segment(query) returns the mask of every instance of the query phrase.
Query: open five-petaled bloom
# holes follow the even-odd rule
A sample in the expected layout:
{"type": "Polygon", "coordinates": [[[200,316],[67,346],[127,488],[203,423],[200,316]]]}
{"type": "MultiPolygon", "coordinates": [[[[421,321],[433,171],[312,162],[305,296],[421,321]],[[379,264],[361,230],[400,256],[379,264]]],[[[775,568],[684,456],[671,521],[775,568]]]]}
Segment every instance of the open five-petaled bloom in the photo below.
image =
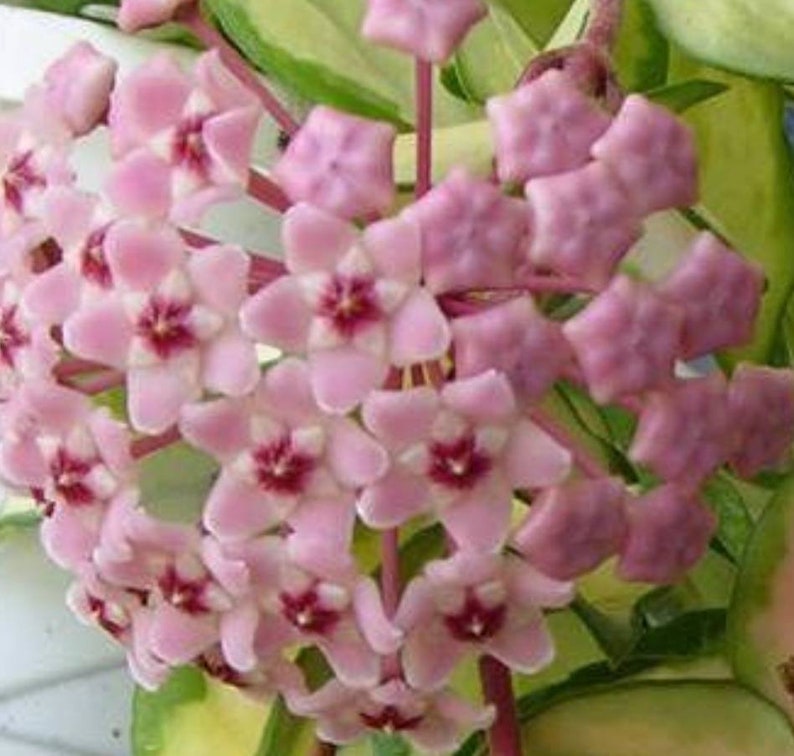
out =
{"type": "Polygon", "coordinates": [[[242,324],[247,333],[258,340],[295,354],[307,354],[312,388],[320,408],[331,413],[346,413],[359,404],[372,390],[383,384],[391,366],[401,368],[441,358],[450,346],[449,326],[431,294],[421,284],[421,242],[417,226],[402,217],[373,223],[359,236],[353,226],[311,205],[299,204],[287,211],[282,228],[288,274],[262,289],[242,308],[242,324]]]}
{"type": "Polygon", "coordinates": [[[543,487],[559,482],[569,473],[571,462],[570,453],[519,413],[510,384],[503,374],[490,370],[477,376],[449,383],[439,392],[427,386],[401,391],[373,391],[363,404],[364,423],[392,454],[392,465],[386,475],[365,489],[359,502],[360,515],[369,526],[380,528],[396,527],[417,514],[434,510],[458,546],[492,550],[503,542],[507,533],[514,489],[543,487]]]}

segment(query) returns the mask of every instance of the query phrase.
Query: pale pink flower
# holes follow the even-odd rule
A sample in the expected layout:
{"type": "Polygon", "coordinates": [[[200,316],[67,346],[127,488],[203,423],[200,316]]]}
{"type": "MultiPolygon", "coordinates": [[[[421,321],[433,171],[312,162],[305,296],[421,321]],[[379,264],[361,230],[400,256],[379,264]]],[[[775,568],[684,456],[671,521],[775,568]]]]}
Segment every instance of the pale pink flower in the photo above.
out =
{"type": "Polygon", "coordinates": [[[683,315],[679,308],[659,296],[650,285],[635,281],[625,276],[619,276],[583,310],[565,323],[563,332],[572,345],[589,390],[598,402],[605,403],[619,398],[666,386],[672,382],[675,361],[681,350],[681,334],[683,315]]]}
{"type": "Polygon", "coordinates": [[[354,116],[322,106],[314,108],[299,131],[292,137],[285,152],[273,169],[274,176],[293,202],[307,202],[349,220],[388,210],[394,198],[392,154],[396,132],[391,125],[354,116]]]}
{"type": "Polygon", "coordinates": [[[713,373],[707,377],[678,381],[670,390],[652,394],[640,413],[639,422],[629,451],[631,459],[649,467],[652,471],[666,480],[686,484],[698,484],[724,462],[734,450],[737,438],[736,422],[729,408],[725,379],[721,373],[713,373]]]}
{"type": "Polygon", "coordinates": [[[617,265],[641,234],[640,218],[635,209],[631,197],[617,178],[601,164],[591,163],[585,167],[564,173],[530,180],[525,189],[530,211],[530,225],[533,231],[529,254],[530,261],[538,268],[573,277],[578,281],[600,288],[607,284],[617,265]]]}
{"type": "Polygon", "coordinates": [[[391,679],[367,690],[361,690],[348,687],[336,680],[332,680],[310,695],[298,698],[293,707],[297,713],[318,719],[317,734],[320,739],[339,745],[350,743],[373,731],[401,735],[422,753],[453,753],[471,731],[485,729],[491,725],[496,715],[492,706],[477,707],[451,691],[424,692],[416,691],[400,679],[391,679]]]}
{"type": "Polygon", "coordinates": [[[611,120],[608,114],[578,88],[565,73],[552,69],[528,83],[522,85],[512,92],[488,99],[486,107],[496,143],[496,163],[499,179],[503,182],[524,182],[531,178],[559,173],[581,167],[590,161],[590,151],[593,144],[606,130],[611,120]]]}
{"type": "Polygon", "coordinates": [[[527,228],[523,203],[515,199],[505,197],[497,187],[485,181],[472,178],[464,169],[456,169],[443,181],[404,211],[404,216],[418,224],[422,239],[422,266],[425,284],[434,294],[458,290],[485,289],[514,284],[515,271],[525,254],[527,228]]]}
{"type": "Polygon", "coordinates": [[[693,205],[698,198],[696,153],[693,131],[672,113],[639,94],[628,95],[608,131],[593,145],[592,156],[607,165],[623,184],[637,211],[643,215],[667,208],[693,205]]]}
{"type": "Polygon", "coordinates": [[[176,422],[183,405],[200,397],[203,388],[233,396],[243,396],[255,386],[259,373],[254,344],[240,333],[237,319],[239,307],[246,296],[249,259],[239,247],[213,246],[187,254],[178,233],[169,227],[148,226],[131,220],[113,225],[104,239],[104,254],[116,287],[102,296],[86,302],[64,323],[64,342],[74,354],[126,372],[130,421],[137,430],[158,434],[176,422]]]}
{"type": "Polygon", "coordinates": [[[113,152],[117,160],[107,184],[108,195],[122,213],[160,217],[167,214],[177,222],[195,222],[211,205],[238,197],[247,183],[252,145],[260,114],[255,98],[224,66],[216,50],[204,54],[194,66],[193,76],[187,76],[167,54],[157,56],[120,82],[114,90],[109,115],[113,152]]]}
{"type": "Polygon", "coordinates": [[[121,29],[128,32],[134,32],[146,27],[156,26],[171,20],[181,6],[192,4],[195,0],[121,0],[118,18],[118,24],[121,29]]]}
{"type": "Polygon", "coordinates": [[[521,559],[461,550],[449,559],[429,562],[421,575],[410,582],[405,590],[394,620],[406,635],[401,657],[406,681],[420,690],[437,690],[444,687],[455,667],[468,653],[492,655],[513,670],[528,674],[536,672],[549,664],[554,656],[553,640],[545,625],[542,608],[558,608],[566,605],[573,599],[573,585],[544,576],[521,559]]]}
{"type": "Polygon", "coordinates": [[[623,547],[617,569],[620,579],[664,584],[676,582],[702,557],[716,528],[717,521],[713,513],[700,503],[696,494],[674,485],[664,485],[630,503],[627,510],[630,525],[628,537],[623,547]]]}
{"type": "Polygon", "coordinates": [[[243,306],[241,316],[244,331],[256,339],[294,354],[308,354],[313,392],[320,407],[327,412],[346,413],[359,404],[370,391],[383,384],[391,365],[402,367],[441,358],[450,346],[449,326],[431,294],[421,284],[421,244],[417,226],[403,217],[371,224],[359,237],[353,226],[311,205],[300,204],[287,211],[283,224],[283,237],[288,274],[262,289],[243,306]]]}
{"type": "Polygon", "coordinates": [[[438,393],[427,386],[401,391],[373,391],[362,406],[364,423],[392,454],[392,466],[385,476],[365,488],[358,504],[360,515],[370,527],[393,528],[418,514],[434,511],[459,547],[492,550],[500,547],[507,535],[514,489],[543,487],[562,481],[570,471],[570,453],[519,413],[513,392],[506,377],[494,370],[450,383],[438,393]]]}
{"type": "Polygon", "coordinates": [[[764,469],[778,466],[786,455],[794,438],[794,373],[788,369],[780,369],[743,363],[737,367],[730,382],[728,398],[732,419],[738,430],[738,440],[730,460],[731,465],[742,477],[749,478],[764,469]]]}
{"type": "Polygon", "coordinates": [[[243,671],[253,669],[260,659],[269,659],[290,647],[315,645],[321,650],[336,674],[344,684],[359,688],[376,685],[381,675],[380,654],[392,654],[399,648],[403,636],[386,618],[378,589],[373,580],[357,573],[347,549],[324,545],[320,537],[308,544],[296,544],[273,536],[255,540],[222,544],[209,539],[204,543],[205,560],[217,579],[235,598],[235,608],[222,619],[221,640],[225,658],[233,668],[243,671]]]}
{"type": "Polygon", "coordinates": [[[688,359],[704,355],[723,348],[742,345],[752,338],[754,324],[760,305],[765,283],[764,273],[760,266],[747,261],[726,246],[710,232],[703,232],[696,239],[688,253],[677,267],[658,287],[658,292],[679,306],[684,314],[682,341],[682,357],[688,359]]]}
{"type": "Polygon", "coordinates": [[[28,107],[40,108],[39,114],[41,118],[55,117],[73,137],[83,136],[93,130],[103,119],[109,106],[110,94],[114,84],[117,65],[114,60],[100,53],[87,42],[78,42],[46,69],[41,85],[33,87],[26,97],[28,107]],[[32,100],[38,101],[34,106],[32,100]]]}
{"type": "Polygon", "coordinates": [[[532,502],[529,512],[511,541],[527,560],[546,575],[563,580],[570,580],[594,569],[604,560],[618,552],[627,534],[627,524],[624,510],[625,488],[620,480],[609,478],[579,480],[544,490],[532,502]]]}
{"type": "Polygon", "coordinates": [[[100,203],[99,197],[68,187],[54,187],[45,194],[42,201],[42,225],[48,235],[56,242],[61,253],[60,260],[31,279],[25,289],[23,300],[24,308],[36,319],[46,324],[61,324],[86,298],[91,299],[112,288],[114,283],[112,273],[105,254],[105,241],[109,230],[115,219],[109,210],[100,203]]]}
{"type": "Polygon", "coordinates": [[[259,534],[291,517],[302,504],[338,497],[347,501],[352,513],[355,489],[373,482],[385,472],[389,461],[382,448],[351,419],[323,414],[312,396],[308,366],[298,359],[289,359],[268,370],[252,397],[240,400],[221,400],[185,406],[179,428],[187,440],[216,457],[222,464],[220,476],[210,492],[204,508],[204,525],[220,539],[238,539],[259,534]]]}
{"type": "Polygon", "coordinates": [[[365,38],[397,49],[435,63],[444,63],[461,42],[472,26],[486,15],[487,11],[481,0],[413,0],[409,3],[402,0],[368,0],[368,9],[362,28],[362,33],[365,38]]]}
{"type": "Polygon", "coordinates": [[[454,319],[451,324],[457,378],[468,378],[493,368],[507,375],[519,400],[535,401],[541,398],[558,378],[573,358],[573,354],[559,324],[544,317],[537,310],[530,296],[520,296],[486,309],[482,312],[454,319]]]}

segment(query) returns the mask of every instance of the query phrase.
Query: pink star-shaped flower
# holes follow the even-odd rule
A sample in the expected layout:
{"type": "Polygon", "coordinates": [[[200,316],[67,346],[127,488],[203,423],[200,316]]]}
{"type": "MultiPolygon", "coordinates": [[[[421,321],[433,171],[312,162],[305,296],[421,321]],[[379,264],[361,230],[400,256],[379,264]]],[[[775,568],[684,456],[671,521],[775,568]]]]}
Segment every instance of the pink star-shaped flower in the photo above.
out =
{"type": "Polygon", "coordinates": [[[525,255],[523,247],[527,231],[522,202],[506,197],[492,184],[472,178],[463,169],[454,171],[443,181],[405,211],[404,215],[418,224],[422,237],[422,265],[425,283],[428,289],[436,294],[457,290],[484,289],[500,286],[507,286],[514,282],[515,269],[525,255]]]}
{"type": "Polygon", "coordinates": [[[543,576],[521,559],[461,551],[449,559],[431,562],[424,569],[423,574],[411,581],[406,588],[394,620],[406,633],[402,661],[406,682],[420,690],[438,690],[444,686],[453,670],[467,653],[490,654],[514,670],[528,674],[537,672],[551,662],[554,654],[553,641],[545,625],[541,608],[565,606],[573,597],[573,585],[543,576]]]}
{"type": "Polygon", "coordinates": [[[742,477],[749,478],[766,468],[770,468],[780,464],[790,448],[794,437],[794,373],[788,369],[778,369],[744,363],[738,366],[731,379],[728,395],[732,418],[738,429],[739,438],[730,460],[731,465],[742,477]]]}
{"type": "Polygon", "coordinates": [[[405,367],[443,357],[450,344],[449,326],[432,296],[421,284],[421,247],[418,227],[402,217],[371,224],[358,238],[354,227],[321,210],[302,203],[288,210],[282,228],[288,274],[261,290],[242,307],[242,328],[255,339],[293,353],[308,355],[313,391],[322,410],[342,414],[356,407],[371,390],[383,384],[390,365],[405,367]]]}
{"type": "Polygon", "coordinates": [[[624,503],[626,492],[621,480],[605,478],[577,481],[545,490],[533,500],[530,510],[513,538],[513,543],[526,559],[545,574],[561,580],[570,580],[594,569],[603,561],[617,552],[623,544],[627,531],[624,503]]]}
{"type": "Polygon", "coordinates": [[[448,690],[429,693],[417,691],[400,679],[392,679],[365,690],[348,687],[334,679],[307,696],[296,698],[294,708],[299,714],[317,719],[317,734],[322,740],[340,745],[350,743],[370,732],[383,732],[402,736],[423,753],[451,753],[457,750],[466,736],[472,731],[485,729],[491,725],[496,714],[492,706],[478,707],[448,690]]]}
{"type": "Polygon", "coordinates": [[[254,668],[260,659],[270,659],[292,646],[318,645],[341,682],[359,689],[377,684],[381,671],[379,654],[395,653],[403,636],[386,618],[377,586],[372,579],[358,574],[346,548],[340,549],[338,543],[324,544],[320,537],[310,543],[295,544],[292,537],[286,539],[266,537],[255,540],[224,544],[211,541],[205,543],[205,557],[215,576],[235,598],[235,607],[224,621],[221,640],[226,658],[233,668],[244,671],[254,668]]]}
{"type": "Polygon", "coordinates": [[[693,133],[688,126],[665,108],[635,94],[627,97],[609,129],[593,146],[592,157],[606,164],[622,182],[638,212],[643,215],[667,208],[693,205],[697,200],[697,160],[693,133]]]}
{"type": "Polygon", "coordinates": [[[628,537],[623,547],[617,569],[618,576],[625,580],[664,584],[676,582],[701,558],[716,527],[716,519],[713,513],[699,502],[695,494],[673,485],[664,485],[630,503],[627,510],[630,525],[628,537]]]}
{"type": "Polygon", "coordinates": [[[683,315],[678,308],[656,294],[650,286],[620,275],[582,311],[565,323],[563,331],[573,347],[589,389],[596,401],[606,403],[620,397],[644,392],[654,388],[667,386],[672,380],[674,363],[679,353],[683,315]]]}
{"type": "Polygon", "coordinates": [[[260,113],[254,97],[224,66],[216,50],[204,54],[195,65],[193,77],[187,76],[168,55],[159,55],[121,81],[114,90],[109,117],[112,147],[117,160],[106,186],[108,195],[122,213],[160,217],[168,215],[177,222],[194,223],[213,204],[238,197],[247,184],[251,151],[260,113]]]}
{"type": "Polygon", "coordinates": [[[296,202],[307,202],[346,219],[358,218],[388,210],[394,198],[392,152],[396,133],[393,127],[387,124],[358,117],[321,106],[314,108],[300,130],[293,136],[284,154],[273,169],[274,176],[290,198],[296,202]]]}
{"type": "Polygon", "coordinates": [[[104,252],[117,288],[80,306],[64,323],[64,342],[74,354],[126,372],[130,419],[135,428],[146,433],[160,433],[177,421],[182,405],[199,397],[203,388],[233,396],[248,394],[258,380],[259,372],[254,344],[242,335],[237,322],[239,306],[247,294],[249,258],[238,247],[212,246],[187,255],[177,232],[167,227],[152,227],[127,220],[112,227],[104,240],[104,252]]]}
{"type": "Polygon", "coordinates": [[[351,419],[323,414],[312,397],[308,366],[298,359],[288,359],[267,371],[252,399],[220,400],[184,407],[179,428],[189,441],[217,458],[223,465],[221,474],[210,493],[204,509],[204,522],[209,531],[221,539],[240,539],[258,534],[290,517],[301,504],[338,496],[349,501],[348,508],[353,511],[353,491],[374,481],[385,472],[389,460],[382,448],[351,419]]]}
{"type": "Polygon", "coordinates": [[[412,0],[408,2],[401,0],[369,0],[368,9],[362,28],[362,33],[365,38],[397,49],[435,63],[444,63],[466,35],[471,27],[486,15],[487,11],[481,0],[412,0]]]}
{"type": "Polygon", "coordinates": [[[707,377],[679,381],[667,391],[653,394],[642,409],[630,451],[631,459],[648,466],[667,481],[696,484],[724,463],[735,447],[737,428],[729,407],[725,381],[721,373],[714,373],[707,377]]]}
{"type": "Polygon", "coordinates": [[[659,293],[678,305],[684,313],[682,356],[686,359],[701,356],[726,347],[742,345],[752,338],[754,325],[766,281],[761,267],[747,261],[724,245],[718,238],[709,232],[704,232],[698,236],[689,252],[678,266],[658,287],[659,293]]]}
{"type": "Polygon", "coordinates": [[[539,77],[510,93],[489,99],[486,106],[495,139],[497,170],[500,182],[524,182],[532,178],[560,173],[581,167],[590,161],[590,150],[594,142],[606,131],[611,119],[592,99],[587,96],[562,71],[550,70],[539,77]]]}
{"type": "Polygon", "coordinates": [[[366,523],[374,528],[392,528],[421,513],[435,510],[447,531],[461,548],[496,549],[504,542],[509,524],[513,489],[542,487],[560,482],[570,471],[570,453],[518,413],[514,395],[506,377],[493,370],[448,384],[439,393],[427,387],[398,391],[374,391],[363,404],[363,422],[392,454],[392,466],[386,475],[365,489],[359,501],[359,513],[366,523]]]}
{"type": "Polygon", "coordinates": [[[467,378],[492,369],[499,370],[507,375],[519,400],[535,401],[541,398],[561,374],[564,368],[573,358],[573,353],[558,324],[545,318],[538,312],[530,296],[521,296],[487,309],[481,313],[458,318],[452,321],[456,377],[467,378]]]}
{"type": "Polygon", "coordinates": [[[592,163],[584,167],[557,175],[532,179],[526,185],[526,194],[529,204],[533,234],[529,254],[530,259],[537,267],[566,275],[597,288],[603,287],[609,280],[619,262],[639,237],[641,232],[640,221],[630,196],[612,172],[599,163],[592,163]]]}

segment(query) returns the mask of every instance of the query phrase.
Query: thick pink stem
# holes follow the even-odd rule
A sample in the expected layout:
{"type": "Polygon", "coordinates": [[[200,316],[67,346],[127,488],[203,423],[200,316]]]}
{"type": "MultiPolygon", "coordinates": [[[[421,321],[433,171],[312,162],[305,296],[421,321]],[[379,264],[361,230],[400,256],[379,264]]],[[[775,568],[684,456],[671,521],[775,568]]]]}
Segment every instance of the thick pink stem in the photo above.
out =
{"type": "Polygon", "coordinates": [[[395,613],[399,602],[401,586],[399,549],[399,528],[393,528],[383,532],[381,536],[381,586],[385,611],[388,617],[392,617],[395,613]]]}
{"type": "Polygon", "coordinates": [[[592,456],[590,452],[574,440],[567,430],[562,427],[553,419],[540,409],[533,409],[530,413],[531,419],[543,430],[571,453],[575,463],[586,476],[593,478],[599,478],[607,476],[608,472],[603,468],[596,458],[592,456]]]}
{"type": "Polygon", "coordinates": [[[184,24],[209,48],[217,48],[224,63],[257,97],[264,108],[273,118],[282,130],[291,136],[300,126],[277,98],[254,72],[251,66],[224,37],[216,28],[207,23],[201,14],[199,3],[186,5],[184,10],[178,14],[178,20],[184,24]]]}
{"type": "Polygon", "coordinates": [[[621,23],[623,0],[591,0],[591,4],[588,22],[582,39],[607,52],[611,50],[615,42],[621,23]]]}
{"type": "Polygon", "coordinates": [[[252,198],[277,211],[283,213],[290,207],[292,203],[277,184],[267,177],[252,169],[249,173],[249,177],[247,189],[248,193],[252,198]]]}
{"type": "Polygon", "coordinates": [[[133,458],[138,459],[149,455],[180,441],[182,438],[178,428],[174,426],[160,435],[143,437],[133,442],[132,447],[132,454],[133,458]]]}
{"type": "Polygon", "coordinates": [[[498,660],[489,656],[483,656],[479,663],[481,682],[485,699],[496,707],[496,720],[488,732],[489,752],[494,756],[522,756],[520,733],[510,671],[498,660]]]}
{"type": "Polygon", "coordinates": [[[416,188],[415,193],[417,198],[422,196],[431,188],[432,156],[433,81],[433,68],[430,62],[417,59],[415,83],[416,89],[417,151],[416,159],[417,164],[416,188]]]}

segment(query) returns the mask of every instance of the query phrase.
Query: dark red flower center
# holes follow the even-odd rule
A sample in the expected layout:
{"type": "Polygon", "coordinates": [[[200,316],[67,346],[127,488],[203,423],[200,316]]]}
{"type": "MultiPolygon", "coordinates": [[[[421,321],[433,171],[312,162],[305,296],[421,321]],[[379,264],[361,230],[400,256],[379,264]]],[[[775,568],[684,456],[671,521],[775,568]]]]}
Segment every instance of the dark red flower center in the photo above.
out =
{"type": "Polygon", "coordinates": [[[207,115],[197,115],[181,121],[173,137],[172,148],[172,159],[178,165],[206,179],[209,170],[211,159],[205,142],[203,130],[208,117],[207,115]]]}
{"type": "Polygon", "coordinates": [[[140,316],[136,325],[136,332],[160,359],[166,360],[184,351],[194,348],[198,342],[189,319],[193,307],[190,303],[168,299],[155,295],[150,299],[148,304],[140,316]]]}
{"type": "Polygon", "coordinates": [[[120,608],[105,601],[99,598],[89,594],[87,597],[89,610],[96,623],[113,637],[118,639],[122,637],[130,626],[121,622],[120,617],[125,613],[120,608]]]}
{"type": "Polygon", "coordinates": [[[46,183],[45,178],[37,172],[33,165],[33,151],[28,151],[19,154],[12,158],[7,167],[2,182],[3,192],[5,200],[17,213],[22,213],[26,194],[30,189],[43,187],[46,183]]]}
{"type": "Polygon", "coordinates": [[[430,447],[430,467],[428,473],[430,478],[435,482],[446,487],[459,491],[471,489],[491,470],[492,462],[489,456],[477,448],[476,439],[471,433],[451,442],[433,442],[430,447]]]}
{"type": "Polygon", "coordinates": [[[359,716],[366,726],[374,730],[381,731],[389,733],[406,731],[415,729],[423,720],[423,715],[413,716],[408,716],[404,714],[396,707],[392,705],[387,705],[380,710],[377,714],[370,714],[362,711],[359,716]]]}
{"type": "Polygon", "coordinates": [[[53,487],[58,496],[68,505],[78,507],[93,504],[96,499],[94,492],[86,481],[87,477],[96,464],[97,460],[86,460],[72,455],[63,448],[59,448],[50,464],[50,471],[53,487]]]}
{"type": "Polygon", "coordinates": [[[466,642],[480,642],[493,637],[503,627],[506,616],[506,608],[503,603],[492,607],[485,607],[470,589],[466,596],[465,603],[459,612],[453,615],[445,615],[443,619],[446,627],[455,639],[466,642]]]}
{"type": "Polygon", "coordinates": [[[200,656],[197,661],[197,666],[205,671],[206,673],[220,681],[239,688],[244,688],[248,686],[244,676],[239,672],[230,666],[223,657],[222,652],[219,648],[213,648],[200,656]]]}
{"type": "Polygon", "coordinates": [[[80,253],[80,272],[86,279],[103,288],[110,289],[113,283],[111,271],[104,253],[104,243],[108,228],[107,225],[93,231],[88,237],[80,253]]]}
{"type": "Polygon", "coordinates": [[[374,280],[370,277],[335,275],[324,291],[317,306],[317,314],[329,321],[340,335],[347,339],[351,338],[369,325],[382,319],[383,315],[377,299],[374,280]]]}
{"type": "Polygon", "coordinates": [[[207,613],[211,610],[206,601],[206,590],[209,584],[208,578],[204,577],[200,579],[187,579],[181,576],[173,565],[169,565],[158,581],[158,586],[164,599],[174,607],[190,615],[198,615],[207,613]]]}
{"type": "Polygon", "coordinates": [[[7,307],[0,312],[0,361],[12,369],[16,366],[16,357],[18,352],[30,343],[30,338],[27,332],[20,324],[18,314],[18,308],[15,304],[7,307]]]}
{"type": "Polygon", "coordinates": [[[287,620],[302,632],[321,635],[327,635],[332,631],[341,617],[337,611],[323,607],[316,590],[311,589],[297,595],[292,595],[285,592],[280,593],[283,614],[287,620]]]}
{"type": "Polygon", "coordinates": [[[316,465],[316,461],[313,457],[295,450],[288,435],[284,435],[277,440],[269,444],[257,447],[253,453],[256,481],[263,490],[280,494],[295,495],[302,493],[306,488],[308,480],[316,465]]]}

